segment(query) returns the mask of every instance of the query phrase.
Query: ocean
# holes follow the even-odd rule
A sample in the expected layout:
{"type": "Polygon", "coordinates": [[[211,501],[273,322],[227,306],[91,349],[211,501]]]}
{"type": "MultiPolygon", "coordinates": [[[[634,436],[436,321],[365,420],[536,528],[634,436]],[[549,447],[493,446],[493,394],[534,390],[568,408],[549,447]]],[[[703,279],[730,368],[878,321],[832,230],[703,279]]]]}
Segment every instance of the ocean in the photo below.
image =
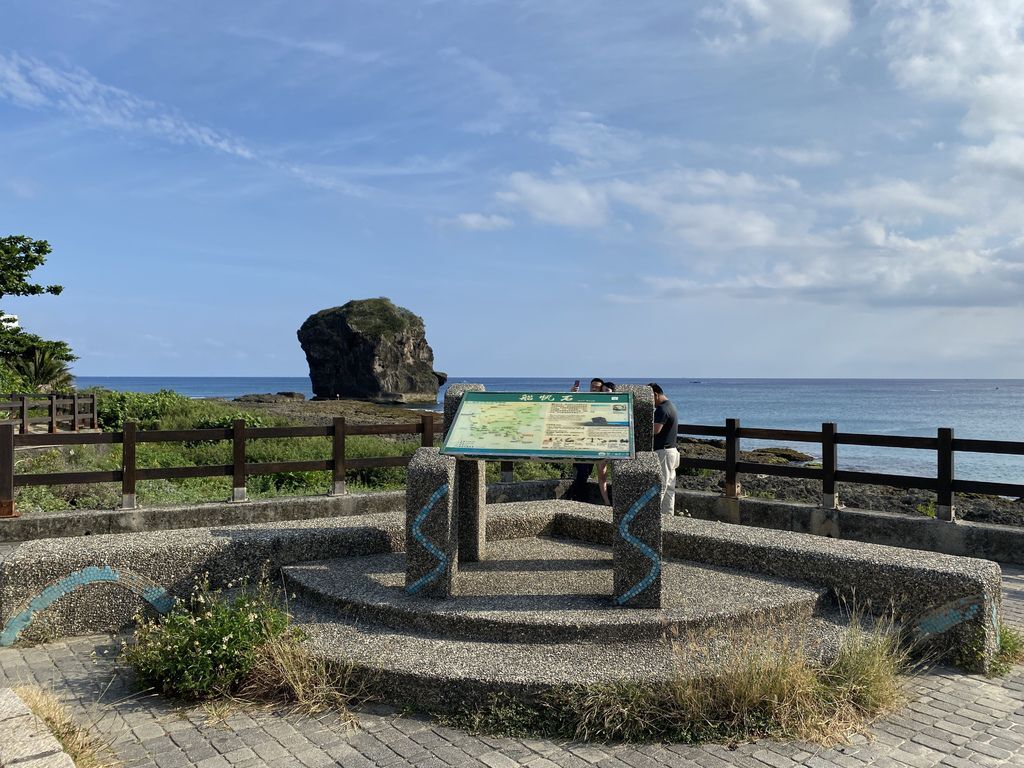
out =
{"type": "MultiPolygon", "coordinates": [[[[836,421],[839,431],[895,435],[934,436],[938,427],[953,427],[956,437],[1024,441],[1024,380],[958,379],[663,379],[659,382],[678,409],[682,423],[722,425],[726,418],[738,418],[745,427],[819,429],[823,421],[836,421]]],[[[309,377],[75,377],[79,388],[99,386],[116,390],[150,392],[165,388],[195,398],[232,398],[243,394],[294,391],[313,397],[309,377]]],[[[935,455],[930,451],[839,446],[839,468],[847,469],[935,476],[935,455]]],[[[957,478],[1024,483],[1024,457],[956,453],[957,478]]],[[[451,377],[449,383],[480,382],[490,391],[567,391],[573,382],[564,378],[517,378],[451,377]]],[[[788,442],[794,447],[819,456],[815,445],[788,442]]],[[[773,444],[763,441],[743,440],[744,448],[773,444]]],[[[650,380],[613,378],[618,383],[643,384],[650,380]]]]}

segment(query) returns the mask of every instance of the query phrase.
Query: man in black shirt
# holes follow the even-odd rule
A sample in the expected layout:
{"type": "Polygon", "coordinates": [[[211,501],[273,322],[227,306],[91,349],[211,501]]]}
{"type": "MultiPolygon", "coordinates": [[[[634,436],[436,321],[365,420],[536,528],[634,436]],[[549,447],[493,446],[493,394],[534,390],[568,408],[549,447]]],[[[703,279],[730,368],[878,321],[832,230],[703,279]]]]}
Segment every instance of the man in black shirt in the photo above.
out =
{"type": "Polygon", "coordinates": [[[653,446],[659,462],[662,478],[661,511],[663,515],[674,515],[676,472],[679,465],[679,453],[677,448],[678,418],[676,408],[665,395],[661,386],[651,382],[650,386],[654,393],[655,406],[653,431],[654,433],[653,446]]]}

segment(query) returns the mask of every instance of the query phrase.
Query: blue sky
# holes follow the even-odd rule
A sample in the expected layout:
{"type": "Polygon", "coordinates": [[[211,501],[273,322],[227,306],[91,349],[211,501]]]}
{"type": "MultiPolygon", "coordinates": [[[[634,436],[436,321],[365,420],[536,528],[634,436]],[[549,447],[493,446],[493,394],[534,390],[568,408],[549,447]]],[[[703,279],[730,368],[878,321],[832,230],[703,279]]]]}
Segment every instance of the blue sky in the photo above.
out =
{"type": "Polygon", "coordinates": [[[0,232],[50,240],[55,252],[36,278],[66,286],[60,297],[3,300],[29,330],[73,343],[79,375],[303,375],[307,369],[294,332],[310,313],[351,300],[384,295],[424,317],[438,368],[459,375],[592,376],[1024,377],[1024,1],[727,0],[714,2],[547,0],[393,0],[229,3],[57,0],[6,4],[0,29],[0,232]]]}

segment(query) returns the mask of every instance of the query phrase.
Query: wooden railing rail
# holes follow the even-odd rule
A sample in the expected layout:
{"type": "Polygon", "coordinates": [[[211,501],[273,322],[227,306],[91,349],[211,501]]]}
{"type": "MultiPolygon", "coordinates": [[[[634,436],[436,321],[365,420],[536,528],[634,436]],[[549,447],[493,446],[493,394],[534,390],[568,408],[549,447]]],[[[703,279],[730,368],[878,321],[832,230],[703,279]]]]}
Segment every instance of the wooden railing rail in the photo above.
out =
{"type": "MultiPolygon", "coordinates": [[[[410,456],[347,458],[346,437],[357,435],[421,435],[421,446],[431,446],[442,427],[431,412],[413,424],[371,425],[348,424],[344,418],[336,418],[330,426],[246,427],[243,420],[236,420],[230,428],[175,430],[138,430],[134,422],[127,422],[121,432],[32,434],[18,430],[19,423],[12,420],[0,422],[0,517],[15,517],[14,494],[18,487],[116,482],[122,483],[122,507],[131,509],[135,506],[137,481],[227,476],[232,478],[232,500],[244,502],[247,477],[275,473],[324,471],[332,473],[331,495],[345,494],[347,471],[367,468],[408,466],[410,456]],[[15,447],[88,445],[122,444],[122,466],[118,470],[66,472],[38,474],[15,474],[15,447]],[[231,464],[181,467],[138,468],[136,448],[139,443],[208,441],[232,441],[231,464]],[[331,456],[323,459],[271,462],[249,462],[246,458],[246,442],[257,439],[287,439],[331,437],[331,456]]],[[[837,482],[924,489],[936,492],[936,516],[943,520],[954,520],[955,493],[982,493],[1024,497],[1024,484],[960,479],[954,475],[955,452],[1024,456],[1024,442],[954,438],[953,429],[939,428],[936,437],[879,435],[839,432],[834,422],[823,423],[820,431],[742,427],[738,419],[727,419],[724,425],[679,424],[679,434],[725,439],[725,459],[681,458],[681,468],[715,470],[725,472],[725,496],[737,499],[741,494],[740,476],[751,474],[820,480],[824,508],[838,507],[837,482]],[[935,451],[936,477],[845,470],[838,467],[838,445],[850,445],[935,451]],[[821,446],[821,467],[769,464],[741,460],[741,439],[813,443],[821,446]]],[[[502,480],[511,481],[513,461],[501,461],[502,480]]]]}
{"type": "Polygon", "coordinates": [[[345,454],[346,437],[353,435],[421,435],[420,446],[431,446],[443,426],[428,412],[416,424],[369,425],[350,425],[342,418],[336,418],[331,426],[246,427],[244,420],[235,420],[231,428],[175,430],[138,430],[135,422],[126,421],[121,432],[94,433],[16,434],[14,423],[0,423],[0,517],[15,517],[14,490],[20,487],[120,482],[122,486],[122,509],[134,509],[137,503],[137,482],[141,480],[174,479],[227,476],[232,478],[232,501],[246,501],[246,479],[251,476],[287,472],[327,471],[332,473],[331,495],[345,494],[345,472],[359,469],[408,466],[411,456],[347,458],[345,454]],[[117,470],[14,474],[14,447],[89,445],[122,444],[122,466],[117,470]],[[232,460],[230,464],[146,468],[137,466],[137,445],[141,443],[219,441],[232,442],[232,460]],[[289,439],[327,436],[332,439],[331,457],[327,459],[271,462],[249,462],[246,458],[246,443],[256,439],[289,439]]]}
{"type": "Polygon", "coordinates": [[[822,506],[833,509],[839,506],[836,482],[880,485],[928,490],[936,492],[936,518],[948,521],[955,520],[955,493],[977,493],[1024,497],[1024,484],[956,479],[954,471],[955,452],[1024,456],[1024,442],[968,439],[955,439],[952,428],[938,428],[936,437],[882,435],[838,432],[834,422],[823,422],[821,431],[740,427],[739,419],[727,419],[724,427],[708,425],[679,424],[678,434],[705,437],[721,437],[725,439],[725,459],[680,458],[682,468],[719,470],[725,473],[725,497],[738,498],[741,492],[738,475],[754,474],[821,480],[822,506]],[[935,451],[936,457],[936,477],[931,477],[846,470],[838,469],[838,445],[850,445],[935,451]],[[812,467],[745,462],[738,459],[742,438],[778,441],[815,443],[821,446],[822,467],[812,467]]]}
{"type": "Polygon", "coordinates": [[[28,434],[33,424],[46,424],[48,434],[55,434],[66,429],[71,432],[78,432],[80,428],[98,429],[97,399],[95,393],[83,394],[52,394],[48,395],[11,393],[0,395],[0,414],[6,414],[7,418],[0,418],[0,425],[8,424],[17,426],[20,434],[28,434]],[[45,416],[31,414],[45,411],[45,416]]]}

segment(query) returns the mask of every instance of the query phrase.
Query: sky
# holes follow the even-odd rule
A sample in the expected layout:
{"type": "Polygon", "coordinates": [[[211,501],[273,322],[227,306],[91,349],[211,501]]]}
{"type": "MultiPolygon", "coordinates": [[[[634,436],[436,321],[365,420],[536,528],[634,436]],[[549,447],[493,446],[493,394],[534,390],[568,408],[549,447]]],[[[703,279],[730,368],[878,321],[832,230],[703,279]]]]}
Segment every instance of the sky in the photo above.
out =
{"type": "Polygon", "coordinates": [[[772,377],[1024,377],[1024,0],[693,0],[337,0],[157,3],[146,0],[0,0],[0,232],[49,240],[54,252],[33,278],[65,286],[62,295],[3,299],[0,310],[18,315],[25,329],[73,344],[77,375],[302,376],[308,369],[295,332],[309,314],[354,299],[386,296],[424,318],[437,369],[459,376],[772,377]]]}

